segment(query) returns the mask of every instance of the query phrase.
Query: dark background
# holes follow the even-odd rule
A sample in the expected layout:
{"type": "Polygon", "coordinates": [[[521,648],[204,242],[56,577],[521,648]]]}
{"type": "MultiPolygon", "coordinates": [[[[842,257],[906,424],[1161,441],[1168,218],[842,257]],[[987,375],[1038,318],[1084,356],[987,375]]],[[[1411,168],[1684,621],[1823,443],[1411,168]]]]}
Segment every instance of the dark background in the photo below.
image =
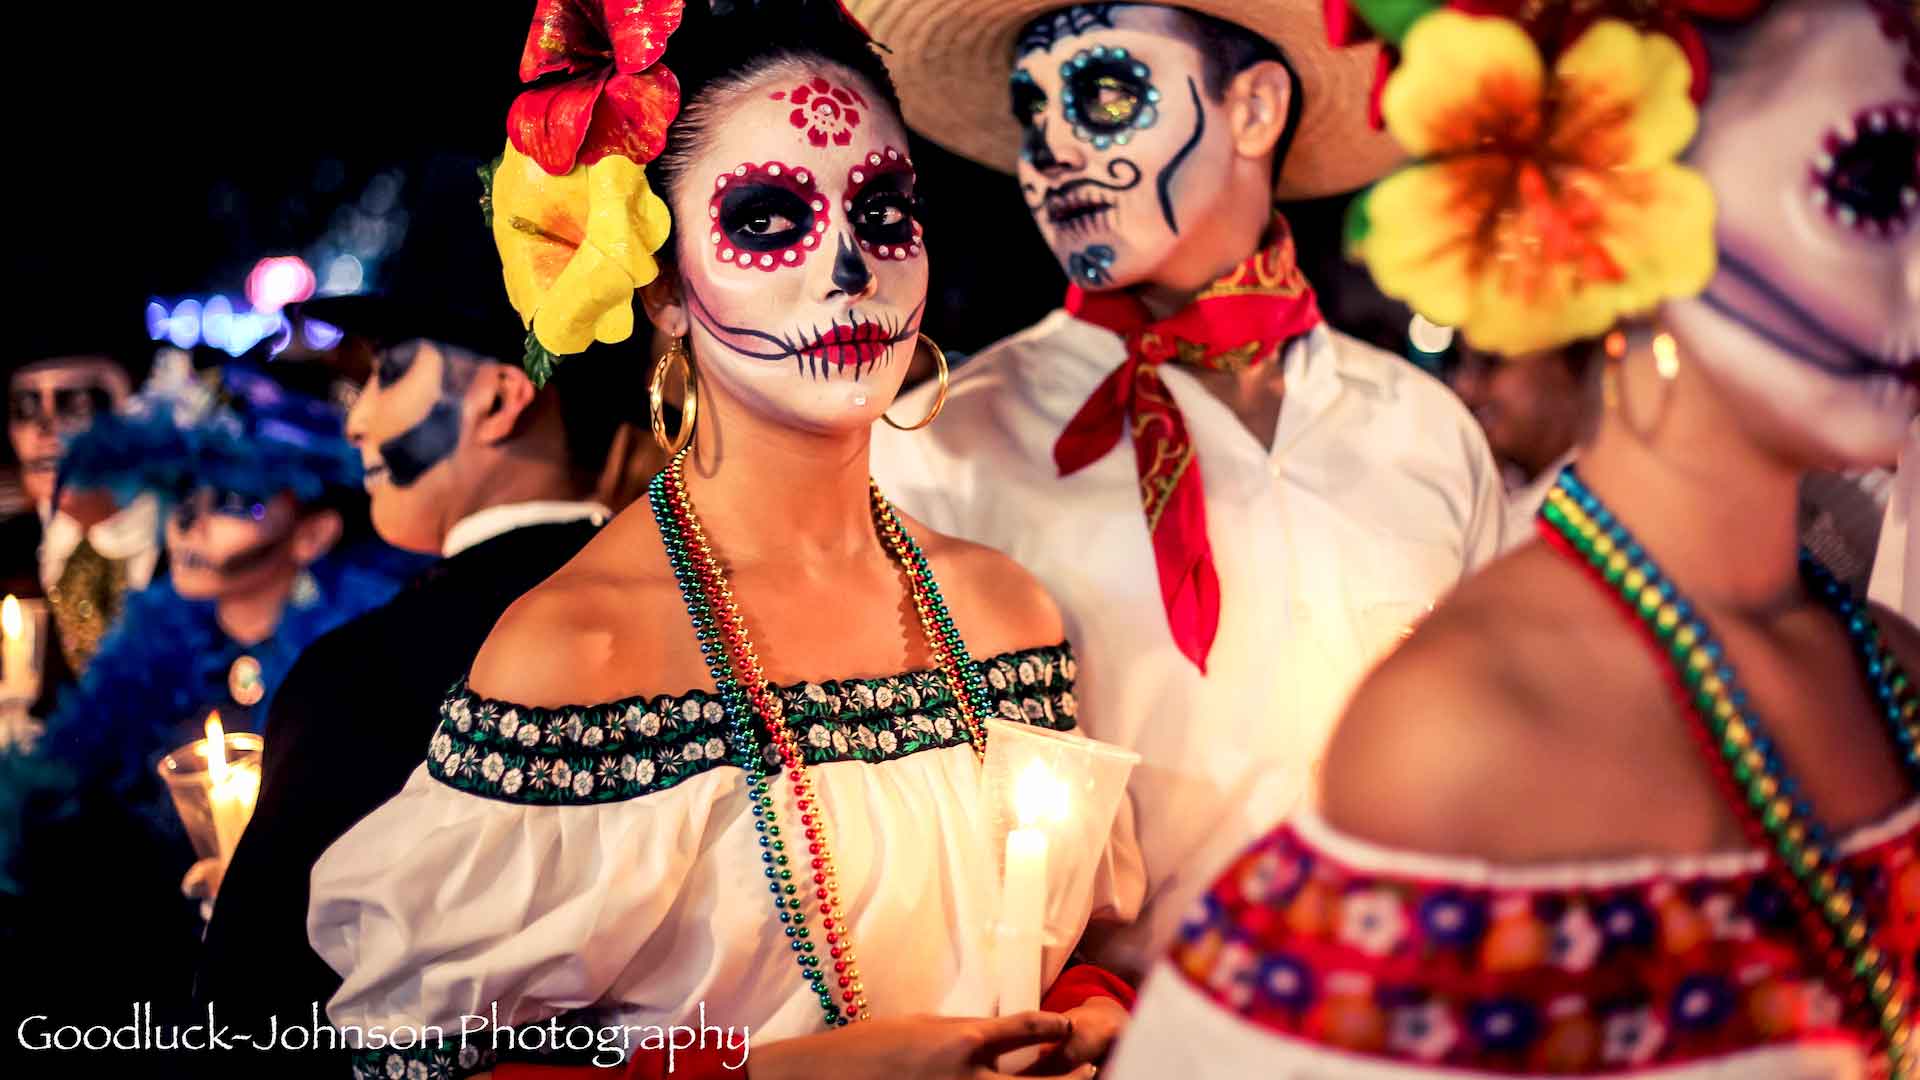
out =
{"type": "MultiPolygon", "coordinates": [[[[241,296],[247,271],[264,255],[302,254],[325,282],[333,253],[361,255],[368,288],[454,260],[491,259],[491,243],[479,218],[474,167],[504,146],[505,115],[518,87],[515,68],[533,6],[531,0],[447,3],[341,0],[299,6],[202,0],[191,5],[61,5],[39,8],[15,28],[9,158],[15,193],[5,227],[11,321],[16,328],[74,326],[105,317],[133,317],[149,298],[241,296]],[[405,255],[381,254],[399,242],[405,255]]],[[[1059,302],[1065,283],[1028,218],[1012,180],[916,141],[934,278],[926,332],[951,349],[972,350],[1030,323],[1059,302]]],[[[1381,301],[1335,250],[1344,199],[1297,206],[1291,213],[1307,267],[1332,321],[1398,350],[1407,317],[1381,301]]]]}

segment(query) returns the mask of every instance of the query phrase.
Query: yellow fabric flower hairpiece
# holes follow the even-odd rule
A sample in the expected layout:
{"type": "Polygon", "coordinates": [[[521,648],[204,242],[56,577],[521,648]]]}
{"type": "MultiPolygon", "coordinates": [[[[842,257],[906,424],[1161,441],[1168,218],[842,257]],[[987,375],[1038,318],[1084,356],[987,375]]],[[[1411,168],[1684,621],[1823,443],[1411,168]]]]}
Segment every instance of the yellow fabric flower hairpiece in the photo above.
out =
{"type": "Polygon", "coordinates": [[[1457,327],[1477,347],[1512,354],[1541,350],[1605,331],[1621,317],[1644,313],[1665,299],[1704,290],[1715,269],[1714,198],[1703,177],[1675,160],[1693,137],[1698,117],[1689,96],[1692,67],[1672,39],[1605,19],[1586,29],[1549,70],[1532,38],[1511,20],[1438,9],[1420,18],[1404,36],[1402,63],[1386,84],[1381,105],[1387,129],[1418,159],[1375,185],[1360,208],[1350,241],[1381,289],[1436,322],[1457,327]]]}

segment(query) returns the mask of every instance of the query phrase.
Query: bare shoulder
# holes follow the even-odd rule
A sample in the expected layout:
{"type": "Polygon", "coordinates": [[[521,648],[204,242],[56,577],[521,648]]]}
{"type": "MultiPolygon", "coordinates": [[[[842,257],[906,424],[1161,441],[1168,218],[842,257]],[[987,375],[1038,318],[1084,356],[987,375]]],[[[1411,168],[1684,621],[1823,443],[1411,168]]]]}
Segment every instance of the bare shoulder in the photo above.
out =
{"type": "Polygon", "coordinates": [[[941,591],[975,658],[1061,643],[1065,635],[1061,612],[1052,597],[1033,575],[1007,555],[995,549],[932,531],[910,518],[905,523],[924,550],[941,591]]]}
{"type": "Polygon", "coordinates": [[[682,620],[659,623],[661,605],[669,600],[649,565],[634,566],[629,540],[620,536],[623,514],[550,578],[514,602],[498,620],[475,660],[468,681],[475,694],[529,706],[549,708],[614,701],[641,692],[674,692],[687,688],[663,671],[678,658],[660,655],[667,636],[650,631],[653,625],[682,626],[682,620]],[[653,685],[634,685],[637,676],[653,685]]]}
{"type": "Polygon", "coordinates": [[[1514,849],[1514,806],[1538,805],[1537,777],[1561,769],[1571,751],[1554,719],[1558,712],[1545,658],[1573,648],[1565,605],[1579,603],[1578,577],[1549,550],[1531,545],[1504,558],[1461,585],[1358,689],[1331,740],[1321,774],[1321,814],[1343,832],[1384,845],[1438,854],[1485,855],[1514,849]]]}

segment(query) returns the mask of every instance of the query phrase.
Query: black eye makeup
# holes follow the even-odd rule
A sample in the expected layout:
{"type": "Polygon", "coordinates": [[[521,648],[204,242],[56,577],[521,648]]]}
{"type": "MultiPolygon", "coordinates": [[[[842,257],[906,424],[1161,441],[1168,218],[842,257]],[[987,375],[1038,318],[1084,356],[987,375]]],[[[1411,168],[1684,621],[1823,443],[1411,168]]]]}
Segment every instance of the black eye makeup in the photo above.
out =
{"type": "Polygon", "coordinates": [[[922,230],[915,213],[914,172],[905,154],[893,146],[868,153],[864,163],[850,169],[847,188],[849,193],[843,206],[861,249],[887,260],[917,257],[921,250],[922,230]]]}
{"type": "Polygon", "coordinates": [[[1062,79],[1061,104],[1076,137],[1100,149],[1129,142],[1133,132],[1151,127],[1158,117],[1159,91],[1152,83],[1150,69],[1123,48],[1096,47],[1081,51],[1060,66],[1062,79]]]}
{"type": "Polygon", "coordinates": [[[380,353],[374,372],[375,381],[380,387],[390,388],[398,383],[411,371],[417,357],[417,344],[409,343],[384,350],[380,353]]]}
{"type": "Polygon", "coordinates": [[[1010,103],[1013,117],[1022,128],[1032,127],[1044,114],[1047,106],[1047,97],[1027,71],[1021,69],[1015,71],[1011,80],[1010,103]]]}
{"type": "Polygon", "coordinates": [[[828,227],[827,205],[808,170],[776,162],[742,165],[716,179],[715,192],[710,201],[710,240],[720,261],[744,267],[756,267],[765,271],[800,265],[810,251],[818,247],[828,227]]]}
{"type": "Polygon", "coordinates": [[[104,388],[96,386],[58,387],[47,391],[21,390],[9,394],[9,418],[12,423],[52,422],[63,425],[89,423],[94,417],[111,410],[111,398],[104,388]]]}

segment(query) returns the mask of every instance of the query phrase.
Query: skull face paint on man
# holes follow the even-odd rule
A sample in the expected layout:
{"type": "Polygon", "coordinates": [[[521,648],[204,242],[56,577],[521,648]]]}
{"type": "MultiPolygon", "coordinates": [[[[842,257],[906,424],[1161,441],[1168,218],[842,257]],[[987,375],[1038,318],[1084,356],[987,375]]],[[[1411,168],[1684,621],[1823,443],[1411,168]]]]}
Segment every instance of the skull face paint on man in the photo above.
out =
{"type": "Polygon", "coordinates": [[[671,206],[679,228],[676,252],[691,339],[701,376],[755,409],[807,427],[837,429],[871,423],[896,393],[919,334],[928,274],[921,231],[914,214],[914,176],[900,119],[887,108],[841,110],[833,138],[813,138],[813,127],[793,122],[792,88],[798,85],[836,101],[872,102],[885,100],[857,74],[830,66],[784,64],[713,104],[704,139],[682,168],[671,206]]]}
{"type": "Polygon", "coordinates": [[[347,419],[346,436],[361,455],[374,525],[384,538],[415,550],[437,550],[448,488],[459,483],[443,465],[457,452],[465,435],[464,400],[478,364],[488,362],[452,347],[417,339],[382,350],[347,419]]]}
{"type": "Polygon", "coordinates": [[[9,437],[21,470],[22,487],[31,502],[43,505],[52,499],[63,440],[88,428],[96,417],[114,409],[130,392],[129,378],[120,367],[102,358],[78,357],[33,364],[15,373],[8,382],[9,437]]]}
{"type": "Polygon", "coordinates": [[[1160,6],[1089,3],[1044,16],[1028,26],[1016,46],[1010,104],[1024,131],[1018,173],[1026,203],[1049,246],[1074,283],[1086,289],[1124,288],[1147,281],[1194,239],[1194,224],[1204,219],[1221,198],[1220,186],[1207,181],[1222,175],[1234,153],[1223,104],[1206,92],[1206,59],[1182,12],[1160,6]]]}
{"type": "Polygon", "coordinates": [[[1666,315],[1687,359],[1701,362],[1762,440],[1795,458],[1833,469],[1891,463],[1920,405],[1920,119],[1920,56],[1915,56],[1910,15],[1895,5],[1856,0],[1797,0],[1776,5],[1760,23],[1716,43],[1714,83],[1689,160],[1711,183],[1718,205],[1719,270],[1703,297],[1667,304],[1666,315]]]}
{"type": "Polygon", "coordinates": [[[299,508],[289,495],[261,499],[243,494],[202,489],[189,495],[174,507],[165,524],[171,583],[182,597],[199,600],[222,599],[264,588],[275,582],[291,579],[301,564],[295,553],[295,535],[300,526],[299,508]]]}

